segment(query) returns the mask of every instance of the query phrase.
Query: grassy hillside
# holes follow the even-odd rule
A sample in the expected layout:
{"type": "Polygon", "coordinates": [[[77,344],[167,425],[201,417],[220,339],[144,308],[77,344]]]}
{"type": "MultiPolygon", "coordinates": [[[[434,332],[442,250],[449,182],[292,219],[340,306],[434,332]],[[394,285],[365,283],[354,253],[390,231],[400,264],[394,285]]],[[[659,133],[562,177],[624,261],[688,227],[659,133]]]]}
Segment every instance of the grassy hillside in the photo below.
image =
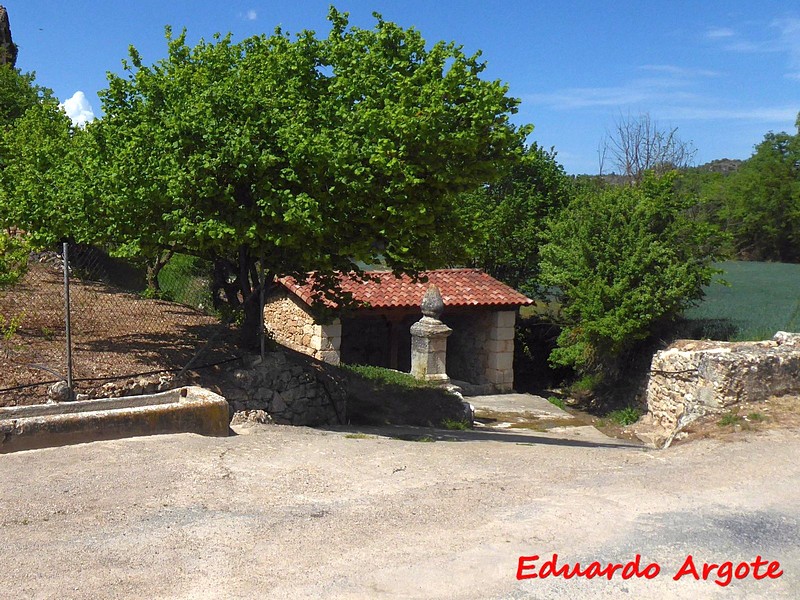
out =
{"type": "Polygon", "coordinates": [[[726,340],[749,340],[770,339],[776,331],[800,331],[800,265],[796,264],[749,262],[726,262],[718,265],[724,272],[723,279],[729,283],[729,287],[716,283],[707,288],[705,301],[699,306],[684,313],[688,321],[686,337],[726,340]]]}

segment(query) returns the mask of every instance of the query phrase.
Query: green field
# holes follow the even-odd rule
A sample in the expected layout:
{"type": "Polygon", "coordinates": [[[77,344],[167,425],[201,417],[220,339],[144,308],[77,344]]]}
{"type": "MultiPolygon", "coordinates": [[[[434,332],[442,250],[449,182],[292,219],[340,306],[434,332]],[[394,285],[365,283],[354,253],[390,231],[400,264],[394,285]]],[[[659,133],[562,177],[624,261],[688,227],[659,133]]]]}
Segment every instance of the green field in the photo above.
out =
{"type": "Polygon", "coordinates": [[[800,331],[800,264],[748,262],[726,262],[718,265],[725,272],[720,277],[730,285],[713,284],[706,289],[706,298],[700,305],[687,311],[687,331],[685,337],[736,341],[769,339],[778,331],[800,331]]]}

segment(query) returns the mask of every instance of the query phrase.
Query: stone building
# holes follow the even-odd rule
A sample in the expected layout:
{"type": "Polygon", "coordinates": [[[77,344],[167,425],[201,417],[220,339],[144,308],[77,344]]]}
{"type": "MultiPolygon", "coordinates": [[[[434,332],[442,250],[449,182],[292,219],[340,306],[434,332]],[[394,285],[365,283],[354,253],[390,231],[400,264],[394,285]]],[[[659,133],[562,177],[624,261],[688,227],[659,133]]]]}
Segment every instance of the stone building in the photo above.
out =
{"type": "Polygon", "coordinates": [[[313,316],[321,301],[314,301],[309,281],[299,282],[291,278],[280,279],[277,288],[267,299],[264,314],[266,328],[277,342],[330,363],[364,364],[387,367],[406,372],[411,372],[411,326],[422,318],[420,303],[430,285],[439,287],[444,306],[440,320],[452,330],[447,340],[446,371],[450,379],[499,391],[507,391],[513,389],[514,327],[519,307],[533,303],[530,299],[481,271],[474,269],[447,269],[424,272],[416,282],[408,276],[396,277],[389,272],[372,272],[380,281],[360,281],[340,276],[340,288],[363,306],[345,311],[329,324],[322,324],[313,316]]]}

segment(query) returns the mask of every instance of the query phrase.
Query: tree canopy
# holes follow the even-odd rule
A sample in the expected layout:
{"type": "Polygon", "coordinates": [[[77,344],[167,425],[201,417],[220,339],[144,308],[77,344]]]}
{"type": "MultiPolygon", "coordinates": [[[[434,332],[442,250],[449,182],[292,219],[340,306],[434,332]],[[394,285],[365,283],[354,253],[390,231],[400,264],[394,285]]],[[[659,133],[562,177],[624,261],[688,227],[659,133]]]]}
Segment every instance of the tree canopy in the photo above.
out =
{"type": "MultiPolygon", "coordinates": [[[[438,266],[437,241],[448,234],[441,224],[452,221],[456,195],[489,181],[520,156],[529,127],[513,126],[509,120],[519,103],[500,82],[483,80],[480,55],[467,56],[457,44],[440,42],[428,47],[418,30],[402,28],[377,16],[374,29],[350,28],[346,14],[330,9],[330,35],[321,39],[309,30],[292,37],[280,30],[234,43],[229,34],[188,47],[185,32],[175,36],[167,29],[167,57],[148,67],[132,47],[124,76],[109,75],[109,88],[100,93],[105,117],[81,130],[72,127],[48,105],[31,114],[12,139],[19,160],[14,181],[22,195],[38,196],[39,209],[21,216],[32,231],[42,228],[59,235],[75,235],[81,218],[87,223],[86,238],[104,239],[127,252],[155,257],[172,249],[210,259],[226,267],[222,279],[237,286],[239,299],[251,297],[257,281],[254,265],[260,258],[270,275],[355,269],[355,261],[382,262],[395,271],[411,271],[438,266]],[[34,172],[45,164],[56,167],[37,182],[34,172]],[[62,229],[46,222],[60,206],[62,229]]],[[[251,328],[259,317],[250,307],[251,328]]]]}
{"type": "Polygon", "coordinates": [[[555,216],[567,206],[574,192],[573,183],[556,160],[555,150],[547,151],[535,143],[526,149],[520,161],[514,164],[501,179],[463,194],[459,203],[458,212],[462,227],[471,228],[464,236],[471,251],[471,262],[507,284],[533,296],[540,296],[539,267],[539,251],[543,244],[547,220],[555,216]]]}

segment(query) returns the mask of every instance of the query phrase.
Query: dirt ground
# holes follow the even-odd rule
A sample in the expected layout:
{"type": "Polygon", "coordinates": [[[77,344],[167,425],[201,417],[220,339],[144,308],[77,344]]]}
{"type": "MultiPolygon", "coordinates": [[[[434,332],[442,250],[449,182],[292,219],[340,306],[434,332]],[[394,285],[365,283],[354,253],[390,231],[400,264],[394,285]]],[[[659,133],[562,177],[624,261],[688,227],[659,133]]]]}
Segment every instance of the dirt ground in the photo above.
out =
{"type": "Polygon", "coordinates": [[[563,439],[536,432],[448,432],[408,442],[394,429],[322,430],[251,424],[237,429],[240,435],[221,439],[182,434],[103,442],[0,456],[0,526],[3,532],[3,567],[0,571],[0,598],[299,598],[467,598],[795,598],[800,580],[800,461],[800,428],[740,432],[726,440],[706,439],[660,451],[563,439]],[[556,553],[560,564],[624,563],[640,555],[642,564],[656,563],[661,573],[653,579],[517,578],[520,556],[551,558],[556,553]],[[763,560],[780,561],[781,577],[733,580],[725,588],[710,580],[672,579],[690,554],[698,564],[763,560]]]}
{"type": "MultiPolygon", "coordinates": [[[[201,363],[210,363],[237,355],[234,332],[221,326],[217,319],[192,308],[157,300],[149,300],[107,284],[73,278],[70,291],[72,326],[74,376],[77,392],[90,392],[104,383],[103,379],[148,372],[182,368],[208,340],[215,340],[203,354],[201,363]]],[[[42,384],[20,390],[0,391],[0,406],[34,404],[46,400],[47,382],[65,378],[66,364],[63,286],[63,273],[49,263],[34,263],[21,283],[0,292],[0,314],[8,321],[18,315],[21,319],[21,327],[7,339],[0,338],[0,390],[34,384],[42,384]]]]}

